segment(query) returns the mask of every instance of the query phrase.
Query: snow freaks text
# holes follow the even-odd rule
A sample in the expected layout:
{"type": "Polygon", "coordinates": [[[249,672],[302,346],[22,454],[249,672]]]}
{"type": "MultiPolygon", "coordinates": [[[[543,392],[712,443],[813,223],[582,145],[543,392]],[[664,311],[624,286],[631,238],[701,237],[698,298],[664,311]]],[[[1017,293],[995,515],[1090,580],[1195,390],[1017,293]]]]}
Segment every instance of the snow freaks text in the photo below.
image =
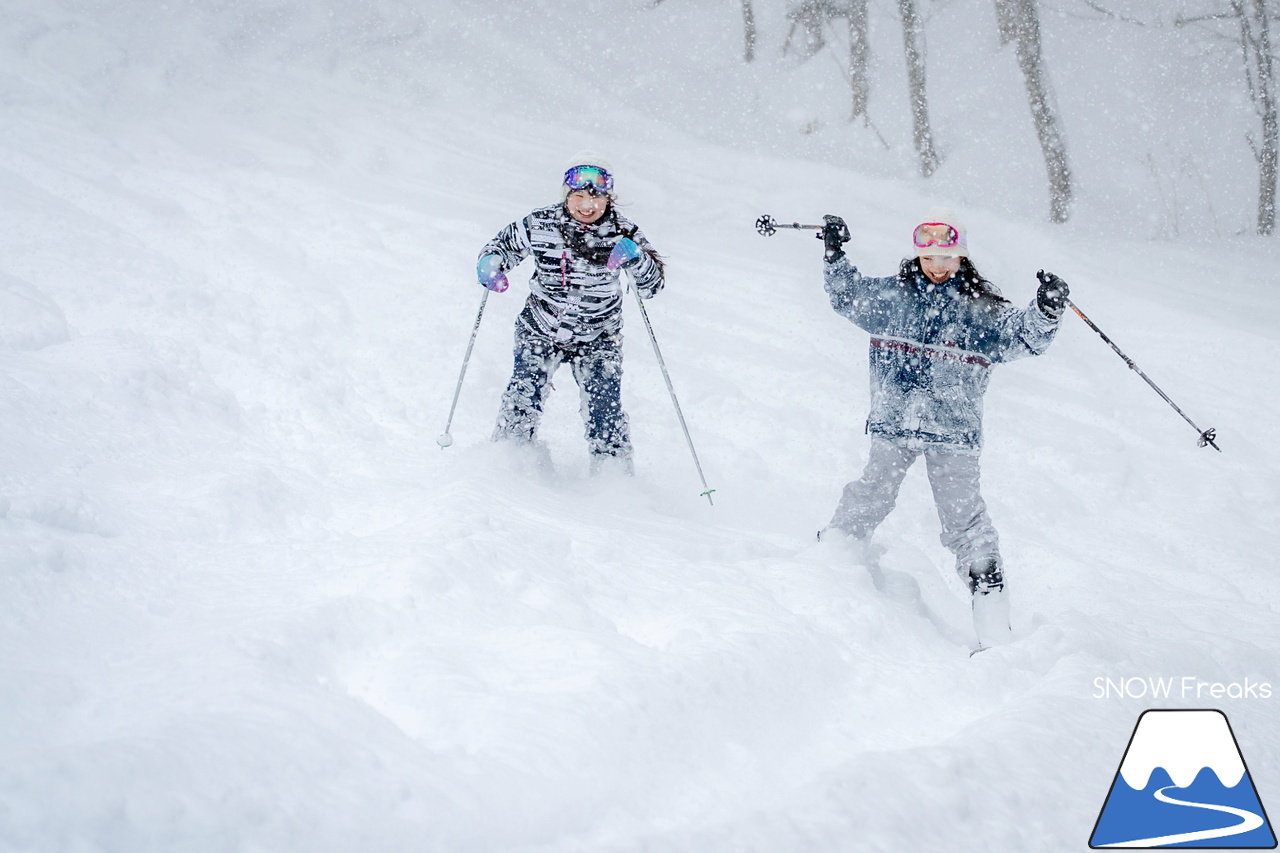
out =
{"type": "Polygon", "coordinates": [[[1135,676],[1119,678],[1098,677],[1093,680],[1093,698],[1100,699],[1116,698],[1125,699],[1270,699],[1273,695],[1272,685],[1268,682],[1255,681],[1246,677],[1243,681],[1221,682],[1203,680],[1194,676],[1168,677],[1135,676]]]}

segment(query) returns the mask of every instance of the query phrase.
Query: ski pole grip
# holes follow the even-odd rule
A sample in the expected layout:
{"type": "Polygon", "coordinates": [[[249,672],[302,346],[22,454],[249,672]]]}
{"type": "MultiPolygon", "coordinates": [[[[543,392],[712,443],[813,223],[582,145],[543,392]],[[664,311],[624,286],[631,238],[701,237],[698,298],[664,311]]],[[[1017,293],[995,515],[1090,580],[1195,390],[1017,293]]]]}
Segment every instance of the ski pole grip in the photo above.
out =
{"type": "Polygon", "coordinates": [[[805,230],[823,231],[824,225],[812,225],[795,222],[788,224],[780,223],[770,215],[763,215],[756,220],[755,226],[757,231],[763,236],[771,236],[776,233],[778,229],[805,230]]]}

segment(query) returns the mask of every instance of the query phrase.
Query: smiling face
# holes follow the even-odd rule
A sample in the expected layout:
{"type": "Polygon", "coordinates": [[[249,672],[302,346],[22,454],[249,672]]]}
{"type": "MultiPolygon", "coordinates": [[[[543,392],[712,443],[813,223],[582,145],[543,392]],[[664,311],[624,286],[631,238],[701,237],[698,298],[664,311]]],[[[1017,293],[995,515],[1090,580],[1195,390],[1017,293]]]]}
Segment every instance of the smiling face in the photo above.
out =
{"type": "Polygon", "coordinates": [[[935,284],[942,284],[949,280],[957,274],[960,268],[961,260],[960,256],[925,256],[919,258],[922,270],[930,281],[935,284]]]}
{"type": "Polygon", "coordinates": [[[584,224],[594,224],[605,214],[610,201],[608,195],[597,195],[584,189],[571,192],[566,199],[566,205],[571,216],[577,221],[584,224]]]}

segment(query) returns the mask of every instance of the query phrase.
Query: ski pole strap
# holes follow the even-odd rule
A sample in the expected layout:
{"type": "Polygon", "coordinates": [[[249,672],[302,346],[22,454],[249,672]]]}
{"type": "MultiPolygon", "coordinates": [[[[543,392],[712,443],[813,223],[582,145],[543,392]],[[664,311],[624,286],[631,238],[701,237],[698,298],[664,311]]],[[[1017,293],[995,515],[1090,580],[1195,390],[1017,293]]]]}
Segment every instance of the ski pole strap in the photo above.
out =
{"type": "Polygon", "coordinates": [[[809,230],[821,231],[825,227],[821,225],[809,225],[796,222],[788,224],[779,222],[771,216],[766,214],[757,219],[755,225],[756,230],[763,236],[772,236],[778,229],[809,230]]]}
{"type": "Polygon", "coordinates": [[[1112,350],[1154,390],[1189,424],[1198,432],[1199,438],[1197,443],[1199,447],[1211,446],[1221,453],[1221,449],[1216,444],[1216,431],[1213,427],[1201,430],[1180,407],[1141,370],[1134,361],[1130,358],[1072,301],[1068,298],[1066,303],[1073,311],[1079,317],[1109,345],[1112,350]]]}

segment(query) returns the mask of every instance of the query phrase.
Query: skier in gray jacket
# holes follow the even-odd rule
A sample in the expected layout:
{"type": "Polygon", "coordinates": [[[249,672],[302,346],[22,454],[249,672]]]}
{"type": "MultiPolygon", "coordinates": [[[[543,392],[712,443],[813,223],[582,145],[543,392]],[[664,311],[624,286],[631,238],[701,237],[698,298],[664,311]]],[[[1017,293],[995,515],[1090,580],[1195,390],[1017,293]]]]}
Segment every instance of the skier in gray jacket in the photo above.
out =
{"type": "Polygon", "coordinates": [[[842,219],[828,215],[823,231],[825,288],[835,311],[870,333],[870,409],[866,428],[871,437],[869,458],[861,479],[848,484],[824,535],[833,529],[865,542],[894,507],[901,481],[917,457],[923,456],[942,527],[941,542],[956,556],[956,569],[976,598],[1004,590],[1003,567],[996,534],[979,489],[979,456],[982,444],[982,400],[994,364],[1043,353],[1054,339],[1069,293],[1065,281],[1044,272],[1035,299],[1025,309],[1009,304],[969,260],[966,229],[951,210],[934,207],[913,233],[914,257],[904,260],[896,277],[872,278],[862,275],[843,253],[850,234],[842,219]]]}
{"type": "Polygon", "coordinates": [[[593,474],[612,458],[627,474],[633,470],[629,423],[621,405],[623,269],[629,270],[642,298],[652,298],[664,285],[662,259],[635,225],[616,210],[613,174],[605,158],[592,152],[581,152],[573,158],[561,181],[561,203],[536,210],[507,226],[482,248],[476,269],[481,284],[499,293],[508,287],[506,273],[532,254],[535,264],[529,296],[515,324],[514,369],[501,403],[493,440],[534,441],[553,375],[561,363],[568,363],[579,387],[593,474]]]}

